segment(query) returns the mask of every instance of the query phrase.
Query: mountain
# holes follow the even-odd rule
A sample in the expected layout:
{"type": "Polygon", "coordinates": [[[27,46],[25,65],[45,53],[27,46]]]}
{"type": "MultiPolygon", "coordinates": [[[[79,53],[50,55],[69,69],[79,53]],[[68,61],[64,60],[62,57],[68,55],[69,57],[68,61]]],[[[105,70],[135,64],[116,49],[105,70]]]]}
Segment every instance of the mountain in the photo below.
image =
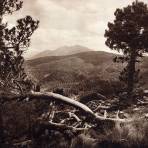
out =
{"type": "MultiPolygon", "coordinates": [[[[99,51],[90,51],[88,52],[78,53],[76,54],[64,56],[49,56],[37,58],[32,60],[28,60],[26,64],[29,72],[30,73],[40,82],[44,89],[48,90],[52,90],[56,88],[64,88],[68,91],[78,91],[76,90],[82,91],[87,88],[87,91],[98,88],[99,87],[105,87],[105,89],[109,89],[109,85],[108,82],[111,81],[118,81],[118,77],[120,72],[125,66],[125,65],[117,63],[113,63],[112,59],[116,56],[115,54],[99,51]],[[106,83],[102,82],[104,81],[108,83],[106,83]]],[[[148,76],[147,78],[148,72],[147,68],[148,66],[148,58],[146,57],[145,57],[142,62],[137,66],[141,68],[141,74],[142,72],[143,79],[141,83],[145,88],[148,88],[148,76]]]]}
{"type": "MultiPolygon", "coordinates": [[[[31,69],[38,79],[43,81],[45,77],[51,79],[49,78],[53,79],[53,77],[47,75],[50,75],[54,73],[55,73],[55,75],[64,73],[66,74],[67,73],[69,77],[70,77],[70,73],[74,74],[75,73],[79,75],[84,75],[84,77],[90,73],[91,76],[103,72],[109,71],[109,69],[115,68],[117,66],[118,68],[118,65],[113,63],[112,60],[115,55],[109,53],[97,51],[92,51],[88,52],[81,53],[65,56],[50,56],[42,57],[27,61],[27,64],[31,69]]],[[[66,81],[70,81],[70,79],[71,78],[66,79],[65,78],[62,80],[66,81]]],[[[109,77],[109,76],[108,72],[107,73],[107,77],[109,77]]]]}
{"type": "Polygon", "coordinates": [[[92,50],[86,47],[85,47],[78,45],[74,45],[76,46],[64,46],[59,48],[55,50],[46,50],[42,52],[39,53],[31,58],[31,59],[35,59],[40,57],[51,56],[63,56],[75,54],[85,52],[92,51],[92,50]]]}

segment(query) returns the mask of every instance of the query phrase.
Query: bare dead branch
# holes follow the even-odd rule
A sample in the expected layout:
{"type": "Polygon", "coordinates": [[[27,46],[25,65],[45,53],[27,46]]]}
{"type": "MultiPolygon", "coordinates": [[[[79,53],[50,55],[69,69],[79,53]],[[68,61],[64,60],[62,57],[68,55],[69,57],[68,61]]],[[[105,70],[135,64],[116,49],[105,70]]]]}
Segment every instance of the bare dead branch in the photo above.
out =
{"type": "Polygon", "coordinates": [[[101,109],[105,109],[106,110],[110,108],[108,106],[104,106],[100,105],[93,111],[96,112],[101,109]]]}
{"type": "Polygon", "coordinates": [[[17,142],[19,143],[14,143],[13,146],[24,146],[28,145],[32,143],[32,140],[25,140],[27,141],[17,142]]]}
{"type": "Polygon", "coordinates": [[[36,99],[53,99],[53,100],[62,102],[70,105],[75,107],[79,109],[88,115],[90,115],[94,120],[98,121],[103,120],[107,121],[122,122],[131,122],[131,119],[124,119],[108,118],[100,116],[96,114],[89,108],[85,105],[77,101],[67,97],[57,94],[50,92],[32,92],[29,96],[32,100],[33,98],[36,99]]]}
{"type": "Polygon", "coordinates": [[[69,116],[75,118],[77,122],[80,122],[81,120],[76,114],[69,112],[69,116]]]}
{"type": "Polygon", "coordinates": [[[55,123],[51,121],[45,122],[47,121],[41,121],[40,124],[41,126],[46,128],[47,129],[58,130],[62,131],[66,130],[70,130],[74,132],[76,132],[88,130],[88,128],[76,128],[72,126],[67,126],[69,125],[59,123],[55,123]]]}

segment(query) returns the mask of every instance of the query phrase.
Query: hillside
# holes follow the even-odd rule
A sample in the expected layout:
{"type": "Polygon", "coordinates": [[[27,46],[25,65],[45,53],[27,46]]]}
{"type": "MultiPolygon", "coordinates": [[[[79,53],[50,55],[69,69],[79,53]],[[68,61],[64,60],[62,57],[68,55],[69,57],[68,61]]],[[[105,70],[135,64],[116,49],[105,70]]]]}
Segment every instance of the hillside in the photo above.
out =
{"type": "MultiPolygon", "coordinates": [[[[87,92],[91,90],[95,87],[101,85],[99,80],[110,81],[117,81],[118,79],[119,72],[123,69],[124,65],[122,64],[113,63],[112,59],[116,56],[116,55],[109,53],[98,51],[89,51],[91,52],[80,53],[72,55],[64,56],[51,56],[39,58],[32,60],[27,61],[27,65],[29,70],[37,80],[39,80],[45,90],[46,89],[51,90],[55,88],[64,88],[69,89],[73,88],[77,89],[79,86],[79,90],[82,90],[87,88],[87,92]]],[[[148,59],[146,56],[142,62],[139,66],[143,69],[142,70],[143,79],[141,84],[145,87],[147,87],[148,78],[147,77],[148,72],[147,67],[148,59]]]]}
{"type": "MultiPolygon", "coordinates": [[[[62,56],[56,57],[58,56],[52,56],[39,58],[32,60],[28,60],[27,63],[31,68],[32,72],[33,70],[35,74],[38,79],[43,81],[45,77],[46,78],[53,79],[50,75],[54,73],[58,74],[58,72],[62,74],[63,73],[67,74],[66,73],[70,76],[70,73],[77,73],[77,75],[83,75],[84,77],[88,76],[92,76],[103,72],[107,72],[107,76],[104,75],[104,78],[109,77],[108,72],[110,71],[113,72],[114,70],[112,71],[112,67],[117,68],[118,68],[118,65],[113,63],[111,59],[115,56],[113,54],[109,54],[109,53],[93,51],[94,52],[89,52],[81,53],[73,55],[66,56],[62,56]]],[[[70,79],[63,80],[67,81],[65,80],[70,81],[70,79]]]]}
{"type": "Polygon", "coordinates": [[[77,45],[73,46],[64,46],[54,50],[46,50],[42,52],[39,53],[31,58],[32,59],[34,59],[47,56],[63,56],[75,54],[85,52],[92,51],[92,50],[86,47],[80,46],[81,45],[77,45]]]}

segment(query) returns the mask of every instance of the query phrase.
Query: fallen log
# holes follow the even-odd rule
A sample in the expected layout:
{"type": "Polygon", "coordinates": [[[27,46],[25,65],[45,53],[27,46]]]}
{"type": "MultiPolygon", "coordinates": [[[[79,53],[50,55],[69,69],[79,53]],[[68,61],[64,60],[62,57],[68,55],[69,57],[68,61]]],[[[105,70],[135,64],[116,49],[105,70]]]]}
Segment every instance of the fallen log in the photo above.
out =
{"type": "Polygon", "coordinates": [[[27,98],[27,100],[30,99],[28,100],[32,100],[36,99],[35,100],[39,99],[43,100],[56,101],[66,104],[67,104],[76,108],[80,110],[86,114],[86,116],[90,116],[93,120],[100,121],[104,120],[106,121],[123,122],[131,122],[131,120],[129,119],[112,118],[108,118],[103,116],[104,117],[97,115],[99,114],[96,114],[88,107],[82,103],[79,102],[70,98],[63,96],[62,95],[50,92],[31,92],[25,96],[19,95],[21,96],[15,96],[10,98],[6,97],[5,96],[6,101],[15,100],[17,99],[22,100],[27,98]]]}
{"type": "Polygon", "coordinates": [[[77,108],[83,111],[88,114],[93,115],[94,115],[93,111],[85,105],[77,101],[67,97],[63,96],[62,95],[50,92],[32,92],[32,93],[28,95],[28,96],[30,100],[35,99],[53,100],[69,105],[77,108]]]}
{"type": "Polygon", "coordinates": [[[50,92],[33,92],[27,96],[31,99],[40,99],[51,100],[49,99],[61,102],[77,108],[79,109],[85,113],[87,114],[85,115],[91,115],[92,118],[97,121],[104,120],[108,121],[123,122],[129,122],[132,120],[128,119],[112,118],[103,117],[96,114],[88,107],[85,105],[77,101],[67,97],[57,94],[50,92]]]}

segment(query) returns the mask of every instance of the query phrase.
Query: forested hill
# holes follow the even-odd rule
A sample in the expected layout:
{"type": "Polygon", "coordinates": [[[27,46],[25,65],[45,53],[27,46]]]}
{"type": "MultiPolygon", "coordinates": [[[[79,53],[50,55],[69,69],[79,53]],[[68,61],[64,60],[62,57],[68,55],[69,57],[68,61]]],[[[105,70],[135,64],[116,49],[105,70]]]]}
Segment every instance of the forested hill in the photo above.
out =
{"type": "MultiPolygon", "coordinates": [[[[118,80],[118,76],[120,71],[122,70],[125,65],[123,64],[115,63],[114,64],[113,59],[116,55],[115,54],[99,51],[90,51],[88,52],[80,53],[72,55],[64,56],[50,56],[38,58],[32,60],[28,60],[27,63],[27,68],[35,78],[41,82],[43,86],[48,88],[53,87],[60,84],[63,85],[68,83],[71,84],[78,83],[84,81],[98,78],[102,80],[112,80],[110,81],[118,80]]],[[[144,57],[143,61],[140,63],[138,67],[140,67],[142,72],[143,78],[142,82],[143,81],[142,85],[145,87],[148,87],[147,83],[148,81],[148,76],[147,78],[148,72],[148,57],[144,57]]]]}

